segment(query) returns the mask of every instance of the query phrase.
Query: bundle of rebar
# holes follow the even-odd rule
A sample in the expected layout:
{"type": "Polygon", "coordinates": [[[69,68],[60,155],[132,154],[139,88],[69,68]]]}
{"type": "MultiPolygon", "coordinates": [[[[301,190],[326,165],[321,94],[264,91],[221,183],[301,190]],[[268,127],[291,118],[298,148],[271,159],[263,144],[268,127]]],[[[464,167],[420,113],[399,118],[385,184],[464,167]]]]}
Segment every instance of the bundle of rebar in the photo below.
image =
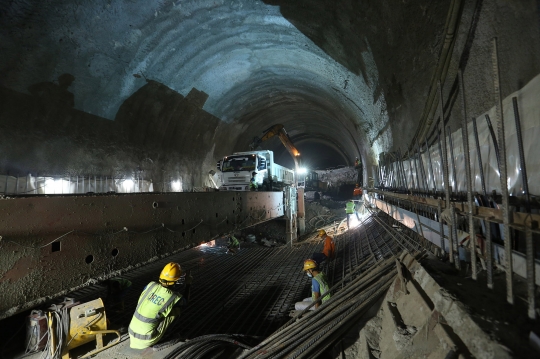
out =
{"type": "Polygon", "coordinates": [[[393,257],[378,263],[369,270],[359,274],[347,284],[316,310],[312,311],[309,307],[299,315],[292,319],[272,335],[256,346],[240,355],[238,359],[293,358],[308,358],[316,357],[326,350],[354,326],[358,321],[387,290],[396,276],[395,257],[393,257]]]}

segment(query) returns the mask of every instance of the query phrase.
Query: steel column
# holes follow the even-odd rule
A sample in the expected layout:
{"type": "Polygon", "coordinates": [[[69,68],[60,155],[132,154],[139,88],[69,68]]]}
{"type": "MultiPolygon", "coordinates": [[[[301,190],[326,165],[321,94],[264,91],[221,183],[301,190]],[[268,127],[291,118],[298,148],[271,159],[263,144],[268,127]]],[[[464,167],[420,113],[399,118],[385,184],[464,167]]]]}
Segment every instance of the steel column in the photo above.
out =
{"type": "Polygon", "coordinates": [[[500,88],[500,72],[498,58],[497,38],[493,38],[492,60],[493,68],[494,91],[497,126],[500,157],[500,174],[502,201],[503,225],[505,256],[506,277],[507,291],[507,300],[509,304],[514,304],[513,285],[513,267],[511,237],[509,226],[510,222],[509,205],[507,178],[507,165],[505,140],[504,121],[502,102],[502,98],[500,88]]]}
{"type": "Polygon", "coordinates": [[[473,197],[472,193],[473,191],[472,178],[470,164],[469,138],[467,125],[467,113],[464,89],[463,74],[460,69],[458,73],[459,78],[462,107],[462,138],[464,153],[464,158],[466,174],[467,196],[468,208],[469,233],[471,252],[471,257],[472,277],[473,281],[477,279],[476,241],[476,238],[473,215],[473,197]]]}

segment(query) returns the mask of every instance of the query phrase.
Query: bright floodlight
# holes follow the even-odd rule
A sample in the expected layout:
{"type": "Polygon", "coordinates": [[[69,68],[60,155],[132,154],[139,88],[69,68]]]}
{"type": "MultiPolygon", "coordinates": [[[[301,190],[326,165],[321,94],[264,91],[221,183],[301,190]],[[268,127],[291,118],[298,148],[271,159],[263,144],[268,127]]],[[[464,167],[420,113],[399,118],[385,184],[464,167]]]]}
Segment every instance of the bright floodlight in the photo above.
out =
{"type": "Polygon", "coordinates": [[[125,191],[128,192],[133,191],[134,189],[134,181],[131,179],[127,179],[123,181],[123,186],[125,191]]]}
{"type": "Polygon", "coordinates": [[[182,187],[182,185],[180,181],[178,180],[176,180],[171,182],[171,187],[172,191],[177,192],[181,191],[182,187]]]}
{"type": "Polygon", "coordinates": [[[298,169],[298,174],[305,174],[307,173],[307,169],[303,167],[298,169]]]}

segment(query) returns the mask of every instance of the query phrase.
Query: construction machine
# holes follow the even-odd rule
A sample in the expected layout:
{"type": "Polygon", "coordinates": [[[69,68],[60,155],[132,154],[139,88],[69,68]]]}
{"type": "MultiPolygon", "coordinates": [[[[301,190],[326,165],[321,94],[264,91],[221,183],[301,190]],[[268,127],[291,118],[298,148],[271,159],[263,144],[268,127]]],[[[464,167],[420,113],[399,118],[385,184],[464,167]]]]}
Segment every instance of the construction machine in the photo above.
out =
{"type": "Polygon", "coordinates": [[[292,141],[285,130],[283,124],[276,124],[264,131],[261,137],[255,137],[253,141],[250,145],[250,149],[254,150],[256,148],[263,142],[275,136],[278,136],[284,146],[288,151],[291,155],[295,163],[295,169],[297,173],[301,172],[301,160],[300,153],[294,145],[292,141]]]}
{"type": "Polygon", "coordinates": [[[297,188],[298,202],[297,200],[298,209],[297,213],[298,228],[301,235],[305,233],[305,215],[304,192],[306,181],[306,176],[307,170],[302,166],[300,153],[293,143],[282,124],[275,124],[263,132],[261,137],[255,137],[253,141],[250,145],[250,149],[255,149],[263,142],[276,136],[278,137],[293,159],[295,164],[295,183],[297,188]]]}

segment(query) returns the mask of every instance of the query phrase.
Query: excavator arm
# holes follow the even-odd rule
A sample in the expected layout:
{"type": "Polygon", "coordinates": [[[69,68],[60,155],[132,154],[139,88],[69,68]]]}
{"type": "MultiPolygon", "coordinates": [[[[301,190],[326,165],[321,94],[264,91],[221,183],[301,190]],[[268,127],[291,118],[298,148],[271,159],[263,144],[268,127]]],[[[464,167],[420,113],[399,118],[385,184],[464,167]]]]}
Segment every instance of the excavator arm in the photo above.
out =
{"type": "Polygon", "coordinates": [[[300,166],[300,153],[294,145],[292,141],[285,130],[283,124],[277,124],[264,131],[261,137],[255,137],[253,142],[250,145],[250,147],[253,151],[261,143],[275,136],[278,136],[284,146],[292,156],[296,166],[297,171],[300,166]]]}

